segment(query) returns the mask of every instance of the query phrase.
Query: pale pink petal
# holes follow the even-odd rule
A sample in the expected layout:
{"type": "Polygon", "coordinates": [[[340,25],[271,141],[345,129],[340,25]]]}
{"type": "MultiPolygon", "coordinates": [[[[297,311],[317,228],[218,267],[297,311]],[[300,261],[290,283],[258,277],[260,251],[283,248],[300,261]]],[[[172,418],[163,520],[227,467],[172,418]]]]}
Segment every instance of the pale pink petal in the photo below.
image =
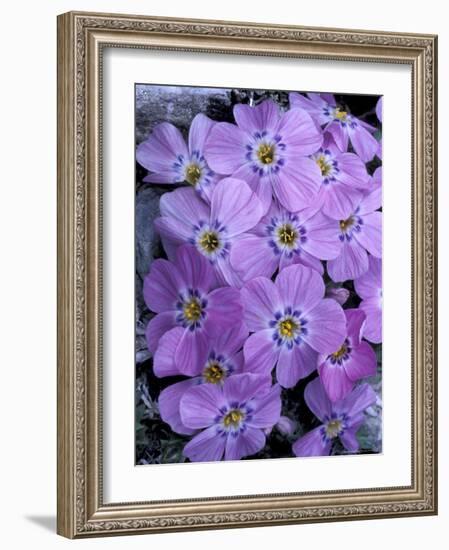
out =
{"type": "Polygon", "coordinates": [[[354,238],[371,254],[377,258],[382,258],[382,212],[371,212],[373,213],[363,215],[363,224],[361,227],[361,231],[353,233],[354,238]]]}
{"type": "Polygon", "coordinates": [[[319,377],[318,377],[306,385],[304,393],[304,398],[308,407],[319,420],[323,422],[326,417],[330,417],[332,413],[332,406],[319,377]]]}
{"type": "Polygon", "coordinates": [[[136,156],[137,162],[152,172],[165,172],[170,169],[177,159],[180,154],[186,159],[188,156],[188,150],[181,132],[174,126],[169,123],[165,122],[156,126],[148,139],[140,144],[137,149],[136,156]]]}
{"type": "Polygon", "coordinates": [[[270,131],[275,131],[277,127],[280,117],[279,107],[277,105],[273,100],[268,99],[263,101],[258,105],[252,106],[241,104],[234,105],[233,111],[234,117],[239,128],[251,134],[265,130],[270,131]]]}
{"type": "Polygon", "coordinates": [[[339,437],[342,443],[346,450],[352,453],[357,452],[359,448],[359,444],[356,435],[357,430],[353,429],[346,429],[339,437]]]}
{"type": "Polygon", "coordinates": [[[226,379],[223,388],[223,394],[227,402],[236,402],[240,404],[246,403],[255,397],[259,397],[268,393],[271,388],[271,378],[268,374],[266,375],[251,373],[247,372],[241,374],[232,376],[226,379]]]}
{"type": "Polygon", "coordinates": [[[352,153],[343,153],[338,156],[338,162],[339,172],[336,177],[342,183],[349,186],[366,189],[369,184],[370,180],[365,164],[362,161],[358,156],[352,153]]]}
{"type": "Polygon", "coordinates": [[[146,303],[149,309],[155,312],[162,312],[170,310],[175,310],[178,299],[179,292],[183,285],[183,278],[176,265],[164,259],[157,259],[152,263],[149,274],[144,278],[143,295],[146,303]]]}
{"type": "Polygon", "coordinates": [[[172,245],[178,246],[189,241],[193,233],[193,224],[189,223],[181,222],[172,217],[159,217],[154,220],[154,226],[159,235],[164,239],[168,239],[172,245]]]}
{"type": "Polygon", "coordinates": [[[276,368],[276,378],[280,385],[285,388],[291,388],[295,386],[299,380],[305,378],[317,368],[317,359],[318,355],[311,347],[304,343],[299,345],[295,345],[290,350],[285,346],[282,347],[276,368]]]}
{"type": "Polygon", "coordinates": [[[330,400],[334,402],[344,398],[352,390],[354,383],[348,376],[343,366],[337,363],[333,364],[329,361],[326,361],[320,365],[318,369],[323,386],[330,400]]]}
{"type": "Polygon", "coordinates": [[[160,339],[154,356],[153,367],[154,374],[158,377],[172,376],[182,374],[182,373],[177,367],[174,360],[176,350],[184,333],[185,328],[177,326],[164,333],[160,339]]]}
{"type": "Polygon", "coordinates": [[[302,248],[311,255],[322,260],[327,260],[336,258],[341,253],[342,243],[338,238],[339,226],[339,222],[324,215],[319,212],[308,219],[305,225],[307,232],[306,237],[306,241],[301,244],[302,248]]]}
{"type": "Polygon", "coordinates": [[[171,385],[161,391],[158,401],[159,409],[162,420],[170,425],[171,429],[175,432],[180,434],[191,435],[196,431],[185,426],[182,422],[180,414],[180,401],[187,390],[198,383],[198,378],[192,378],[171,385]]]}
{"type": "Polygon", "coordinates": [[[214,280],[214,273],[210,263],[202,254],[198,252],[196,248],[187,244],[178,248],[176,256],[176,263],[184,283],[184,287],[198,290],[204,293],[208,291],[212,287],[214,280]]]}
{"type": "Polygon", "coordinates": [[[381,297],[372,297],[374,298],[369,298],[362,301],[359,307],[364,311],[367,317],[363,333],[364,338],[373,343],[382,343],[382,320],[381,297]]]}
{"type": "Polygon", "coordinates": [[[160,338],[168,331],[176,326],[175,313],[174,311],[169,311],[160,313],[150,320],[146,328],[145,334],[148,348],[151,353],[155,353],[157,349],[160,338]]]}
{"type": "Polygon", "coordinates": [[[343,282],[350,279],[354,279],[364,274],[368,269],[368,255],[365,249],[353,238],[352,238],[350,242],[344,241],[341,254],[336,258],[327,262],[327,270],[330,277],[334,282],[343,282]]]}
{"type": "Polygon", "coordinates": [[[244,181],[231,178],[225,178],[218,183],[213,193],[211,201],[211,220],[218,220],[226,229],[227,235],[231,238],[244,232],[255,226],[259,221],[263,214],[263,208],[257,196],[244,181]]]}
{"type": "Polygon", "coordinates": [[[321,275],[325,274],[322,262],[304,250],[300,250],[299,254],[295,254],[292,258],[288,259],[285,254],[282,255],[279,267],[280,271],[281,270],[290,265],[295,264],[300,264],[313,269],[321,275]]]}
{"type": "Polygon", "coordinates": [[[279,349],[274,341],[272,337],[273,333],[273,329],[265,329],[251,335],[246,341],[244,345],[245,371],[260,374],[270,374],[279,356],[279,349]]]}
{"type": "Polygon", "coordinates": [[[365,215],[381,208],[382,204],[382,185],[375,185],[369,193],[365,195],[359,206],[358,214],[365,215]]]}
{"type": "Polygon", "coordinates": [[[374,297],[379,298],[382,285],[382,260],[369,255],[369,268],[367,272],[354,281],[354,286],[357,293],[361,298],[365,299],[374,297]]]}
{"type": "Polygon", "coordinates": [[[263,395],[259,396],[257,395],[253,402],[254,408],[255,409],[252,415],[252,418],[247,421],[248,425],[257,428],[268,428],[273,426],[279,421],[281,412],[281,389],[279,385],[274,385],[263,395]]]}
{"type": "Polygon", "coordinates": [[[303,337],[304,341],[310,345],[314,350],[320,353],[331,353],[340,348],[343,343],[346,336],[346,319],[342,308],[335,300],[329,299],[322,299],[314,308],[307,312],[307,324],[306,326],[307,332],[303,337]]]}
{"type": "Polygon", "coordinates": [[[205,221],[209,220],[209,208],[207,204],[200,199],[198,195],[192,187],[181,187],[169,193],[165,193],[160,200],[160,211],[162,216],[172,218],[176,220],[181,224],[190,228],[195,225],[200,221],[205,221]]]}
{"type": "Polygon", "coordinates": [[[344,129],[341,124],[337,121],[333,121],[324,129],[331,134],[337,146],[341,152],[346,153],[348,148],[349,139],[348,134],[344,129]]]}
{"type": "Polygon", "coordinates": [[[359,345],[362,337],[362,333],[363,325],[366,320],[366,316],[362,309],[352,308],[344,310],[346,319],[347,327],[347,333],[353,345],[359,345]]]}
{"type": "Polygon", "coordinates": [[[343,220],[349,218],[350,216],[356,209],[363,197],[363,193],[362,191],[343,184],[338,181],[336,181],[321,187],[320,196],[322,193],[322,212],[327,216],[335,220],[343,220]]]}
{"type": "Polygon", "coordinates": [[[221,436],[217,432],[216,426],[211,426],[194,437],[187,443],[183,450],[183,454],[193,462],[205,462],[220,461],[222,458],[225,450],[226,438],[221,436]]]}
{"type": "Polygon", "coordinates": [[[215,122],[203,114],[199,112],[194,118],[190,126],[189,133],[189,150],[191,154],[195,151],[201,154],[203,153],[206,141],[215,122]]]}
{"type": "Polygon", "coordinates": [[[314,308],[324,296],[325,288],[322,277],[314,270],[298,264],[286,268],[281,271],[277,277],[275,283],[284,306],[300,310],[304,313],[314,308]]]}
{"type": "Polygon", "coordinates": [[[351,393],[342,400],[334,404],[334,411],[337,413],[344,413],[354,420],[354,419],[358,420],[360,415],[369,407],[375,404],[377,400],[376,394],[369,384],[361,384],[354,389],[351,393]]]}
{"type": "Polygon", "coordinates": [[[223,331],[242,322],[243,313],[243,309],[239,290],[235,288],[227,287],[215,289],[207,295],[207,313],[204,325],[205,330],[209,337],[216,337],[223,331]]]}
{"type": "Polygon", "coordinates": [[[179,372],[188,376],[196,376],[200,374],[206,361],[209,348],[206,335],[204,331],[198,330],[192,331],[186,328],[176,348],[174,359],[175,365],[179,372]]]}
{"type": "Polygon", "coordinates": [[[236,125],[225,122],[221,122],[214,125],[206,142],[204,153],[208,164],[215,172],[225,175],[229,175],[236,171],[239,167],[246,163],[245,155],[246,151],[245,146],[248,139],[247,134],[240,129],[236,125]]]}
{"type": "Polygon", "coordinates": [[[286,151],[289,158],[310,155],[316,152],[321,146],[323,138],[322,133],[317,127],[309,114],[304,109],[292,109],[283,114],[279,124],[278,132],[282,137],[283,142],[286,144],[286,151]]]}
{"type": "Polygon", "coordinates": [[[294,454],[298,457],[302,457],[325,456],[329,455],[331,447],[331,442],[325,439],[322,434],[322,426],[314,429],[307,433],[295,442],[292,447],[294,454]]]}
{"type": "Polygon", "coordinates": [[[262,430],[254,428],[248,427],[243,432],[229,433],[226,439],[225,460],[239,460],[244,457],[252,455],[260,451],[265,445],[266,438],[262,430]]]}
{"type": "Polygon", "coordinates": [[[241,290],[241,298],[244,310],[244,319],[250,331],[256,331],[265,329],[269,327],[269,322],[274,318],[274,314],[280,310],[282,303],[277,288],[271,280],[263,277],[258,277],[248,282],[241,290]]]}
{"type": "Polygon", "coordinates": [[[233,178],[245,181],[256,194],[262,205],[262,210],[264,215],[269,209],[272,202],[272,185],[268,176],[260,176],[258,172],[253,170],[251,163],[245,163],[232,174],[233,178]]]}
{"type": "Polygon", "coordinates": [[[230,262],[234,270],[238,271],[244,282],[260,276],[270,278],[278,267],[279,261],[279,255],[276,255],[273,250],[269,245],[269,241],[266,237],[262,237],[248,233],[242,236],[233,244],[230,255],[230,262]]]}
{"type": "Polygon", "coordinates": [[[201,429],[214,424],[220,408],[226,404],[221,387],[213,384],[201,384],[187,390],[181,399],[180,404],[180,414],[183,424],[192,429],[201,429]]]}
{"type": "Polygon", "coordinates": [[[248,336],[249,332],[246,323],[240,322],[225,330],[221,331],[211,343],[211,348],[218,354],[223,354],[228,357],[230,357],[242,348],[244,343],[248,336]]]}
{"type": "Polygon", "coordinates": [[[361,124],[357,124],[353,129],[350,124],[347,126],[349,137],[356,153],[361,158],[363,162],[370,162],[376,154],[378,149],[378,143],[368,130],[364,128],[361,124]]]}
{"type": "Polygon", "coordinates": [[[375,375],[377,371],[377,366],[376,355],[372,347],[366,342],[362,342],[360,345],[353,349],[348,360],[344,364],[344,368],[347,375],[350,380],[355,381],[359,380],[359,379],[375,375]]]}
{"type": "Polygon", "coordinates": [[[318,193],[322,180],[321,172],[316,162],[309,158],[302,157],[298,157],[294,161],[288,160],[279,172],[270,174],[274,194],[282,205],[290,212],[296,212],[311,206],[318,193]]]}

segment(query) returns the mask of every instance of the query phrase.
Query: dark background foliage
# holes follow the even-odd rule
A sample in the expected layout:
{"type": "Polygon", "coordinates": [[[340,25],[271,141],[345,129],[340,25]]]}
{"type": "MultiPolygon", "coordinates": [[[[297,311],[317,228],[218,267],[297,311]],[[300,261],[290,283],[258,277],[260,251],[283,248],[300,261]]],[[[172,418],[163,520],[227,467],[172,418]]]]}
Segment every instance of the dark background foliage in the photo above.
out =
{"type": "MultiPolygon", "coordinates": [[[[144,334],[147,323],[153,315],[144,304],[142,293],[143,281],[150,268],[153,259],[165,256],[161,243],[153,228],[153,221],[159,214],[159,198],[163,193],[172,191],[176,186],[147,184],[142,181],[148,172],[136,162],[135,250],[136,284],[136,334],[135,459],[137,464],[174,463],[187,462],[181,451],[189,438],[175,433],[160,417],[157,400],[161,390],[184,377],[157,378],[153,373],[151,356],[147,349],[144,334]]],[[[195,115],[202,112],[214,120],[233,122],[232,108],[237,103],[257,104],[267,98],[273,99],[284,109],[288,108],[288,92],[284,91],[179,87],[140,84],[136,86],[135,120],[136,146],[147,138],[155,126],[162,122],[169,122],[177,126],[187,139],[190,124],[195,115]]],[[[304,389],[308,382],[317,376],[315,372],[291,389],[282,391],[282,414],[294,422],[294,431],[289,435],[283,434],[275,427],[267,437],[267,443],[263,450],[247,459],[292,457],[291,444],[302,434],[316,427],[319,423],[304,402],[304,389]]],[[[361,453],[376,453],[382,451],[380,398],[379,403],[368,410],[367,421],[358,433],[361,453]]],[[[374,110],[379,96],[335,94],[338,103],[363,120],[378,128],[379,138],[381,130],[374,110]]],[[[368,380],[380,397],[381,393],[381,345],[374,345],[378,360],[378,374],[368,380]]],[[[350,296],[343,308],[357,307],[360,301],[354,290],[352,282],[348,281],[342,285],[350,291],[350,296]]],[[[367,167],[370,174],[381,164],[376,157],[367,167]]],[[[345,454],[343,447],[337,441],[332,450],[332,454],[345,454]]],[[[325,281],[327,285],[337,286],[328,279],[326,274],[325,281]]]]}

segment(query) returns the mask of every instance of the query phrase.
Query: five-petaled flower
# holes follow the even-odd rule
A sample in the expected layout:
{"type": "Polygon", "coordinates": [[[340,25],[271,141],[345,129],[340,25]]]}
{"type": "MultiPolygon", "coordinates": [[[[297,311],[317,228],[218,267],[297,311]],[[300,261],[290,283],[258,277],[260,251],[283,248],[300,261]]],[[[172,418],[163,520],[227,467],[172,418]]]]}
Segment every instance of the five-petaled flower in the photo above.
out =
{"type": "Polygon", "coordinates": [[[345,340],[341,346],[333,352],[329,354],[320,355],[318,359],[318,371],[324,388],[329,398],[333,402],[343,399],[352,389],[356,381],[376,374],[377,365],[375,352],[369,344],[362,340],[364,325],[366,317],[362,309],[344,309],[346,319],[347,331],[345,340]]]}
{"type": "Polygon", "coordinates": [[[253,455],[265,446],[266,437],[264,431],[279,422],[281,409],[280,386],[271,384],[271,377],[249,373],[229,377],[222,386],[214,384],[203,384],[187,390],[180,402],[180,414],[183,424],[193,430],[202,430],[187,443],[183,452],[186,457],[195,462],[204,461],[231,460],[238,460],[243,457],[253,455]]]}
{"type": "Polygon", "coordinates": [[[276,377],[281,386],[288,388],[295,386],[299,379],[304,378],[316,369],[318,353],[330,353],[342,345],[346,334],[346,324],[343,308],[334,300],[324,298],[325,289],[322,277],[315,270],[298,264],[282,269],[274,283],[268,278],[260,277],[252,279],[241,290],[245,321],[250,331],[254,332],[244,344],[244,354],[246,365],[253,372],[268,374],[276,364],[276,377]]]}
{"type": "Polygon", "coordinates": [[[295,92],[289,94],[290,103],[293,108],[300,107],[309,113],[316,122],[332,135],[340,151],[346,152],[348,148],[348,142],[350,141],[357,155],[365,162],[371,161],[378,151],[378,143],[372,134],[377,129],[349,113],[347,109],[337,104],[335,97],[331,94],[310,93],[305,96],[295,92]]]}
{"type": "Polygon", "coordinates": [[[155,220],[155,226],[162,237],[167,254],[169,258],[173,257],[174,249],[182,243],[190,243],[207,259],[214,268],[216,276],[221,284],[240,286],[241,282],[240,277],[230,266],[230,254],[233,244],[242,234],[256,225],[262,216],[262,207],[260,201],[245,182],[231,178],[225,178],[217,184],[211,196],[210,206],[200,199],[191,189],[181,188],[163,196],[160,202],[161,217],[155,220]]]}
{"type": "Polygon", "coordinates": [[[362,198],[357,207],[348,218],[340,220],[338,232],[336,236],[342,243],[342,248],[339,256],[327,262],[327,270],[330,277],[334,282],[341,282],[359,277],[367,271],[369,264],[368,253],[380,259],[382,255],[382,213],[377,211],[381,205],[381,188],[376,187],[362,198]]]}
{"type": "Polygon", "coordinates": [[[174,362],[181,373],[189,375],[195,374],[199,364],[204,363],[207,356],[210,338],[241,321],[242,311],[239,291],[233,287],[215,288],[214,272],[208,261],[189,245],[185,245],[179,248],[174,262],[162,259],[154,260],[150,272],[145,278],[143,293],[148,308],[158,314],[148,323],[146,334],[148,348],[152,353],[156,352],[161,336],[177,326],[182,327],[182,333],[174,353],[174,362]]]}
{"type": "Polygon", "coordinates": [[[313,268],[322,274],[324,269],[320,260],[336,258],[339,254],[341,249],[341,242],[335,236],[338,226],[338,222],[310,209],[295,213],[290,212],[274,201],[269,211],[255,227],[241,236],[234,245],[231,254],[231,265],[244,281],[260,276],[271,277],[277,269],[281,270],[288,266],[296,263],[305,265],[313,268]]]}
{"type": "Polygon", "coordinates": [[[355,453],[360,448],[356,436],[357,432],[364,421],[364,411],[377,402],[377,395],[369,384],[362,384],[358,386],[342,400],[332,403],[328,397],[319,378],[316,378],[307,385],[304,394],[305,401],[309,408],[322,424],[304,435],[293,444],[293,451],[296,456],[303,457],[329,455],[337,437],[348,452],[355,453]]]}
{"type": "Polygon", "coordinates": [[[356,208],[363,196],[363,191],[369,191],[370,177],[362,160],[353,153],[340,151],[329,133],[326,133],[322,147],[312,157],[318,165],[321,171],[321,186],[316,199],[313,204],[313,208],[319,209],[326,215],[336,220],[346,219],[356,208]]]}
{"type": "Polygon", "coordinates": [[[208,163],[215,172],[246,181],[259,197],[263,205],[264,212],[268,211],[273,194],[286,209],[296,212],[310,205],[318,192],[322,173],[317,165],[309,156],[317,151],[322,143],[322,134],[308,113],[301,109],[293,109],[281,114],[278,106],[271,100],[266,100],[256,106],[238,104],[233,109],[236,125],[224,122],[216,124],[211,131],[205,146],[205,155],[208,163]]]}
{"type": "MultiPolygon", "coordinates": [[[[222,385],[228,377],[243,372],[243,353],[242,349],[244,342],[248,336],[248,330],[243,322],[232,327],[223,331],[208,341],[208,352],[204,363],[199,363],[196,369],[192,371],[192,377],[173,384],[161,391],[159,398],[159,408],[162,419],[169,424],[173,431],[182,434],[192,434],[194,430],[187,428],[181,421],[179,406],[181,398],[190,387],[205,383],[222,385]]],[[[154,357],[154,374],[159,377],[175,376],[184,374],[177,366],[175,359],[175,353],[183,334],[183,329],[179,326],[162,335],[154,357]]]]}
{"type": "Polygon", "coordinates": [[[137,162],[151,172],[142,181],[161,184],[187,183],[200,193],[204,198],[208,198],[215,184],[220,179],[209,167],[204,156],[204,143],[215,123],[200,112],[192,121],[189,132],[188,143],[187,145],[181,133],[173,124],[165,122],[158,124],[148,138],[138,146],[136,154],[137,162]]]}

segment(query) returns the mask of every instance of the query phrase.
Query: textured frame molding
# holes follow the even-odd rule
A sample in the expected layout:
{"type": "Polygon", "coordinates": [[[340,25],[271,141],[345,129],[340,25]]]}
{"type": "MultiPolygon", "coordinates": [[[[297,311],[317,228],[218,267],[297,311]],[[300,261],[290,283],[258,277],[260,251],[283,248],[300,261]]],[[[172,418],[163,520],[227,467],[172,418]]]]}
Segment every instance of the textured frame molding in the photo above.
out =
{"type": "Polygon", "coordinates": [[[106,535],[252,526],[436,514],[437,509],[437,217],[436,165],[437,36],[240,23],[70,12],[58,17],[58,520],[57,533],[72,538],[106,535]],[[101,399],[102,347],[102,266],[101,237],[102,233],[101,122],[102,50],[105,46],[227,53],[408,64],[412,69],[412,175],[413,196],[412,205],[412,312],[413,326],[412,343],[412,485],[404,487],[216,498],[163,502],[104,504],[102,496],[102,423],[101,399]]]}

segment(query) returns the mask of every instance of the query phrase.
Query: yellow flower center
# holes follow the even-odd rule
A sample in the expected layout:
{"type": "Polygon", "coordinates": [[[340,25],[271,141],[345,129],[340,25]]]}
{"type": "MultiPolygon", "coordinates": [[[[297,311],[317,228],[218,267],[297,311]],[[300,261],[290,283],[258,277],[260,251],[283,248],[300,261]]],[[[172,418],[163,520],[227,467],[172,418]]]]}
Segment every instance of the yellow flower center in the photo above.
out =
{"type": "Polygon", "coordinates": [[[354,222],[354,218],[352,217],[349,218],[345,220],[340,220],[339,224],[340,226],[341,231],[345,231],[352,226],[354,222]]]}
{"type": "Polygon", "coordinates": [[[293,338],[293,337],[295,333],[299,328],[299,326],[293,319],[289,318],[280,322],[279,327],[279,331],[282,336],[288,338],[293,338]]]}
{"type": "Polygon", "coordinates": [[[322,176],[326,176],[330,173],[331,169],[331,165],[330,164],[326,162],[326,159],[324,155],[320,155],[320,156],[316,158],[316,163],[320,169],[321,171],[322,176]]]}
{"type": "Polygon", "coordinates": [[[207,383],[217,384],[222,381],[225,376],[225,370],[217,363],[212,363],[203,371],[203,376],[207,383]]]}
{"type": "Polygon", "coordinates": [[[334,114],[335,118],[339,120],[344,122],[346,120],[348,113],[347,111],[340,109],[342,108],[337,107],[335,110],[334,114]]]}
{"type": "Polygon", "coordinates": [[[220,245],[220,241],[217,233],[212,231],[206,231],[201,237],[199,243],[202,248],[208,253],[214,252],[220,245]]]}
{"type": "Polygon", "coordinates": [[[244,417],[244,413],[241,410],[237,409],[233,409],[226,414],[223,419],[223,423],[225,427],[238,427],[244,417]]]}
{"type": "Polygon", "coordinates": [[[257,152],[257,155],[260,161],[264,164],[270,164],[273,162],[274,156],[274,147],[271,145],[265,144],[261,144],[257,152]]]}
{"type": "Polygon", "coordinates": [[[285,224],[278,228],[278,233],[279,239],[281,243],[290,247],[293,247],[295,243],[297,237],[297,233],[295,229],[289,224],[285,224]]]}
{"type": "Polygon", "coordinates": [[[336,419],[329,421],[326,425],[325,430],[327,437],[331,439],[337,437],[341,431],[342,429],[342,424],[341,420],[336,419]]]}
{"type": "Polygon", "coordinates": [[[347,347],[344,343],[339,350],[331,354],[331,357],[337,360],[341,359],[347,352],[347,347]]]}
{"type": "Polygon", "coordinates": [[[195,186],[198,182],[201,176],[201,170],[199,166],[195,164],[190,164],[186,169],[185,174],[185,178],[188,183],[193,186],[195,186]]]}
{"type": "Polygon", "coordinates": [[[201,315],[201,306],[199,302],[196,298],[192,298],[191,300],[184,305],[183,310],[184,315],[187,320],[193,322],[198,321],[201,315]]]}

